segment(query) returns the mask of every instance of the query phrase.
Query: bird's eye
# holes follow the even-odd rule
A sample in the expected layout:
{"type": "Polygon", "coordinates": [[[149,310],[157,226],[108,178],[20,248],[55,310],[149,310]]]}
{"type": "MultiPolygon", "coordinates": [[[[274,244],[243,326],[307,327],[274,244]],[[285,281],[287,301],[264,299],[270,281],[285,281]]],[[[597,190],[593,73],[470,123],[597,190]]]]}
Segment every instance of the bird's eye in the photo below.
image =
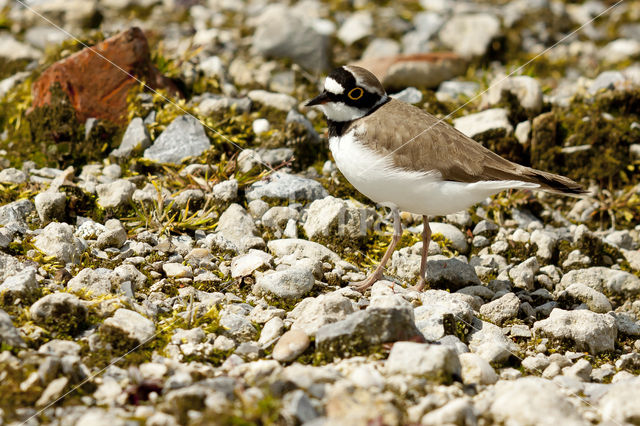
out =
{"type": "Polygon", "coordinates": [[[358,87],[357,87],[350,90],[347,95],[351,100],[357,100],[361,98],[363,96],[364,92],[362,88],[358,87]]]}

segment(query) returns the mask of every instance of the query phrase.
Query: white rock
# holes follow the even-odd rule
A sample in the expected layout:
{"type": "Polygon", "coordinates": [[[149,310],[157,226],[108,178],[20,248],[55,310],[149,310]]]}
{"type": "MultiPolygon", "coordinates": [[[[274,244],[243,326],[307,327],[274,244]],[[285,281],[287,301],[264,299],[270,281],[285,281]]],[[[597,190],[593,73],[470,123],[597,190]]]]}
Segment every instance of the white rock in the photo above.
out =
{"type": "Polygon", "coordinates": [[[439,37],[445,45],[451,48],[457,53],[464,57],[479,56],[485,54],[491,40],[499,34],[500,30],[500,22],[495,16],[487,13],[481,13],[477,14],[465,14],[455,15],[446,22],[439,33],[439,37]]]}
{"type": "Polygon", "coordinates": [[[337,37],[347,46],[352,44],[355,42],[372,34],[373,18],[369,11],[357,11],[356,13],[351,13],[338,30],[337,37]]]}
{"type": "Polygon", "coordinates": [[[253,288],[255,294],[267,293],[282,298],[295,299],[303,296],[310,291],[315,282],[312,268],[305,264],[298,264],[288,269],[281,271],[268,272],[258,277],[253,288]]]}
{"type": "Polygon", "coordinates": [[[270,124],[268,120],[263,118],[261,118],[253,121],[252,125],[252,129],[255,134],[258,135],[267,132],[270,128],[270,124]]]}
{"type": "Polygon", "coordinates": [[[396,342],[393,346],[386,362],[386,374],[405,374],[410,375],[447,382],[454,376],[459,376],[461,371],[461,365],[457,354],[454,349],[446,346],[409,342],[396,342]]]}
{"type": "Polygon", "coordinates": [[[617,334],[617,329],[615,319],[610,315],[594,313],[588,310],[583,310],[567,311],[557,308],[552,310],[549,318],[536,322],[533,327],[533,332],[537,334],[560,340],[569,340],[574,342],[577,350],[588,351],[593,354],[597,354],[606,351],[614,350],[614,345],[617,334]]]}
{"type": "Polygon", "coordinates": [[[260,250],[251,249],[247,254],[241,255],[234,258],[232,260],[230,269],[232,278],[242,277],[251,275],[254,271],[269,265],[274,256],[260,250]]]}
{"type": "Polygon", "coordinates": [[[499,379],[493,368],[485,359],[474,353],[463,353],[458,355],[461,365],[461,373],[464,384],[492,385],[499,379]]]}
{"type": "Polygon", "coordinates": [[[484,107],[493,106],[500,103],[503,99],[504,93],[508,92],[515,95],[521,107],[530,112],[536,114],[540,112],[542,108],[543,100],[541,85],[536,79],[528,76],[515,76],[507,77],[502,75],[497,77],[490,83],[488,92],[484,95],[482,103],[484,107]]]}
{"type": "Polygon", "coordinates": [[[488,131],[495,130],[503,130],[507,135],[512,133],[513,128],[508,119],[508,110],[501,108],[492,108],[476,113],[467,115],[454,120],[454,127],[466,135],[472,138],[488,131]]]}
{"type": "Polygon", "coordinates": [[[320,327],[324,325],[342,320],[348,315],[354,312],[354,308],[352,302],[346,297],[337,292],[325,294],[321,294],[315,298],[304,298],[289,314],[287,317],[294,320],[291,326],[292,329],[303,329],[307,335],[314,336],[320,327]]]}
{"type": "Polygon", "coordinates": [[[114,329],[118,332],[139,343],[145,343],[155,336],[156,327],[154,323],[137,312],[122,308],[117,310],[112,317],[106,319],[101,327],[102,333],[109,333],[110,329],[114,329]]]}
{"type": "Polygon", "coordinates": [[[75,263],[79,261],[81,255],[85,248],[84,244],[77,238],[73,234],[73,227],[65,223],[49,223],[35,239],[34,246],[44,253],[47,256],[53,256],[60,260],[67,263],[75,263]]]}
{"type": "Polygon", "coordinates": [[[123,206],[130,202],[136,189],[135,184],[125,179],[119,179],[114,182],[106,184],[97,185],[96,190],[98,195],[98,199],[97,201],[100,206],[104,208],[115,208],[123,206]]]}

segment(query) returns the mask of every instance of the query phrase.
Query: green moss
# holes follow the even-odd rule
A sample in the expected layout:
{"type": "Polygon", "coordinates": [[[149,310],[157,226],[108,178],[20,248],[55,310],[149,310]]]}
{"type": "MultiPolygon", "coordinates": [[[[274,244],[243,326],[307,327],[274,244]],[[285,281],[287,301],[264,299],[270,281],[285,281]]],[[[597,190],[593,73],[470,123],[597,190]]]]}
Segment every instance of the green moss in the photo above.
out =
{"type": "MultiPolygon", "coordinates": [[[[30,60],[24,59],[11,60],[4,58],[0,57],[0,80],[10,77],[20,72],[25,70],[27,65],[29,64],[30,60]]],[[[1,21],[2,17],[0,15],[0,30],[2,23],[1,21]]]]}
{"type": "Polygon", "coordinates": [[[577,181],[595,180],[603,187],[611,189],[619,187],[623,184],[634,184],[639,182],[638,174],[628,167],[633,165],[629,150],[630,145],[636,142],[640,136],[640,130],[631,128],[631,123],[640,119],[640,89],[632,89],[624,91],[608,91],[598,94],[592,99],[575,99],[567,109],[558,108],[536,119],[532,130],[531,161],[533,167],[565,175],[577,181]],[[572,153],[563,153],[561,148],[588,144],[591,149],[572,153]],[[612,119],[608,119],[603,113],[611,114],[612,119]]]}

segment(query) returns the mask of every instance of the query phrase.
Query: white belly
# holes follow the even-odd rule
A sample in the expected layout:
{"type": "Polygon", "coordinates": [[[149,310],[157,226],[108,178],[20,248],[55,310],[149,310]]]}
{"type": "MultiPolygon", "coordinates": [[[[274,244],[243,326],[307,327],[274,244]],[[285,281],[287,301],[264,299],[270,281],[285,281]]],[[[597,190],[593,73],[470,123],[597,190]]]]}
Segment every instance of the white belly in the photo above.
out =
{"type": "Polygon", "coordinates": [[[355,141],[352,131],[340,137],[330,137],[329,142],[331,151],[338,167],[349,182],[359,191],[374,201],[383,205],[395,206],[402,210],[417,214],[433,216],[444,215],[463,210],[483,200],[487,197],[509,188],[537,188],[539,185],[518,181],[481,181],[473,183],[443,181],[438,171],[416,172],[407,171],[394,167],[390,157],[384,158],[374,151],[355,141]]]}

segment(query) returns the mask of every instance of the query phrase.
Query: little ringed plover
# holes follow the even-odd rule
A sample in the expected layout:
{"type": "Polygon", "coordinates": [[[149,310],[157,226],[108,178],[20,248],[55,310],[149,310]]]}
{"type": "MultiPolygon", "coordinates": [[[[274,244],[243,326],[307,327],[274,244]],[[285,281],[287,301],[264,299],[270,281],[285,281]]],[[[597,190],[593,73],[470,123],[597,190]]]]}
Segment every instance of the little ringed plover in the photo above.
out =
{"type": "Polygon", "coordinates": [[[465,209],[489,196],[510,188],[534,189],[573,195],[585,193],[580,185],[566,177],[526,167],[507,160],[492,152],[443,121],[417,107],[389,97],[376,77],[364,68],[353,66],[342,66],[332,71],[326,79],[323,92],[307,102],[307,106],[319,105],[328,122],[330,148],[337,166],[348,181],[359,191],[372,200],[391,209],[394,223],[394,233],[389,246],[377,268],[363,281],[353,285],[362,292],[382,277],[383,270],[402,234],[402,226],[398,210],[406,211],[423,216],[423,246],[419,281],[414,289],[421,291],[426,283],[427,253],[431,235],[428,217],[450,214],[465,209]]]}

